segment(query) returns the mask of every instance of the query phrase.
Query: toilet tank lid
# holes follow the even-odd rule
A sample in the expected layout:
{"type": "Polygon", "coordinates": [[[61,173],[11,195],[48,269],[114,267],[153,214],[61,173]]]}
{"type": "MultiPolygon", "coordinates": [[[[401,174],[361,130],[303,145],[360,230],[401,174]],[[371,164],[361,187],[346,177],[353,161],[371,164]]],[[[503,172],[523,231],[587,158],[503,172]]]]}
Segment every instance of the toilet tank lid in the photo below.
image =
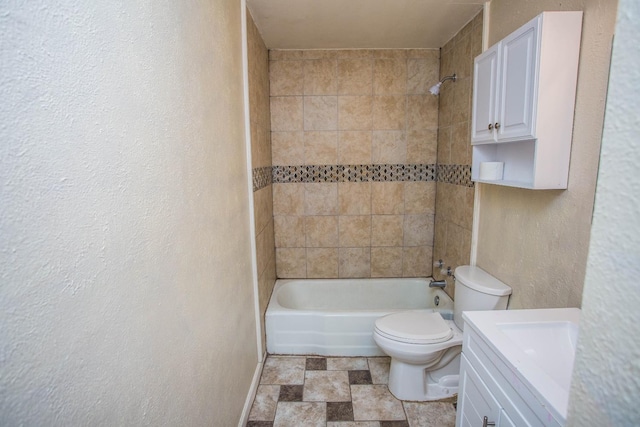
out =
{"type": "Polygon", "coordinates": [[[471,289],[490,295],[501,296],[511,295],[512,289],[507,285],[478,267],[474,266],[460,266],[455,269],[455,279],[471,289]]]}

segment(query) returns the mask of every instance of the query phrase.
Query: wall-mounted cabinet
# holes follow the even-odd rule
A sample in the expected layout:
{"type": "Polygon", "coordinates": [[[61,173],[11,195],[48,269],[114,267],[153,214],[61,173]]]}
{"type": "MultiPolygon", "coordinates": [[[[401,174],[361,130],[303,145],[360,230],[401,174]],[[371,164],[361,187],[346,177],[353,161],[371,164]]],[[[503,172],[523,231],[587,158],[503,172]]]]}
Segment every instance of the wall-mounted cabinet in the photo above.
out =
{"type": "Polygon", "coordinates": [[[477,57],[474,62],[474,77],[471,137],[473,148],[472,180],[480,182],[535,189],[563,189],[567,187],[582,21],[582,12],[544,12],[477,57]],[[480,162],[504,162],[503,180],[487,181],[479,178],[480,162]]]}

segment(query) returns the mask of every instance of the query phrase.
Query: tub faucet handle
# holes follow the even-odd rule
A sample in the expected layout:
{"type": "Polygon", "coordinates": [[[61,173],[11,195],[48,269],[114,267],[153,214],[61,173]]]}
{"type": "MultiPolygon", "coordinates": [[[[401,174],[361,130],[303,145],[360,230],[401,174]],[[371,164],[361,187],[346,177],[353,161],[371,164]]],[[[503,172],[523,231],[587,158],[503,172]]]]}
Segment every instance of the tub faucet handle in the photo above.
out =
{"type": "Polygon", "coordinates": [[[445,280],[435,281],[436,280],[431,280],[429,284],[429,287],[435,287],[444,288],[446,285],[447,284],[445,280]]]}

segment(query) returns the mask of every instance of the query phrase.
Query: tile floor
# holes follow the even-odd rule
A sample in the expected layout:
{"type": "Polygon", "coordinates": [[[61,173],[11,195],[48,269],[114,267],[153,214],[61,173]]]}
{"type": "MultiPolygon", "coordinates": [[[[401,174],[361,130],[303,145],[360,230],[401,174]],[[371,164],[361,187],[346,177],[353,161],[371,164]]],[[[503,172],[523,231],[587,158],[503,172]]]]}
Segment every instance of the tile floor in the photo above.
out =
{"type": "Polygon", "coordinates": [[[400,401],[390,393],[387,386],[390,359],[386,357],[356,357],[352,358],[304,356],[267,356],[259,386],[249,417],[247,427],[321,426],[326,427],[453,427],[455,423],[455,399],[437,402],[418,402],[400,401]]]}

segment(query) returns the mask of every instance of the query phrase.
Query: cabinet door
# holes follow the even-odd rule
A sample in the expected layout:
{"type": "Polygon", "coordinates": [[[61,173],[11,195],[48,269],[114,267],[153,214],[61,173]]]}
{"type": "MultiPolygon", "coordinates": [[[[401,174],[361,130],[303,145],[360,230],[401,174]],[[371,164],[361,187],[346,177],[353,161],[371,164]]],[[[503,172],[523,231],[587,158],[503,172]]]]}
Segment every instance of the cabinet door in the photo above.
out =
{"type": "Polygon", "coordinates": [[[498,70],[499,50],[497,44],[474,59],[474,67],[473,95],[472,118],[472,132],[471,136],[472,144],[495,141],[495,135],[493,128],[496,112],[496,103],[498,99],[496,92],[498,79],[498,70]]]}
{"type": "Polygon", "coordinates": [[[500,74],[498,111],[494,127],[496,127],[498,141],[534,138],[536,94],[536,74],[538,59],[538,49],[539,19],[535,19],[512,34],[500,43],[500,57],[501,63],[500,74]]]}
{"type": "Polygon", "coordinates": [[[495,397],[480,378],[463,353],[461,357],[459,400],[457,406],[456,423],[456,427],[477,427],[482,426],[484,416],[488,417],[489,421],[496,422],[499,418],[501,410],[500,406],[495,397]]]}

